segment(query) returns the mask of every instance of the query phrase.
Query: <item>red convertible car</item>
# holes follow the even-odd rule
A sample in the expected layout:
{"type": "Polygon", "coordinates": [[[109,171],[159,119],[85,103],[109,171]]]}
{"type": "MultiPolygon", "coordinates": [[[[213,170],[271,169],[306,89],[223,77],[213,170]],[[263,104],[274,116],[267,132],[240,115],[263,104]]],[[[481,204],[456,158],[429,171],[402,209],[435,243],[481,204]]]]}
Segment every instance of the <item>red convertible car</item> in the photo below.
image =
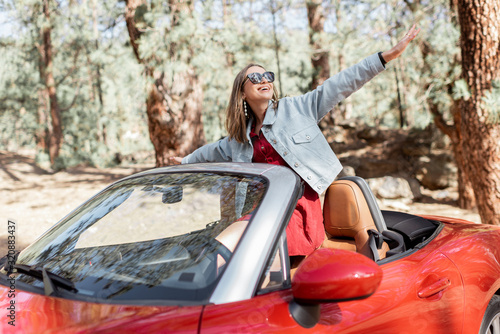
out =
{"type": "Polygon", "coordinates": [[[150,170],[123,179],[111,185],[77,208],[21,253],[11,246],[1,265],[0,282],[1,333],[295,333],[495,333],[500,334],[500,228],[435,216],[422,217],[405,213],[380,210],[366,182],[358,177],[338,179],[329,187],[324,200],[325,242],[296,268],[291,268],[287,251],[286,226],[303,188],[300,180],[289,168],[263,164],[212,163],[175,166],[150,170]]]}

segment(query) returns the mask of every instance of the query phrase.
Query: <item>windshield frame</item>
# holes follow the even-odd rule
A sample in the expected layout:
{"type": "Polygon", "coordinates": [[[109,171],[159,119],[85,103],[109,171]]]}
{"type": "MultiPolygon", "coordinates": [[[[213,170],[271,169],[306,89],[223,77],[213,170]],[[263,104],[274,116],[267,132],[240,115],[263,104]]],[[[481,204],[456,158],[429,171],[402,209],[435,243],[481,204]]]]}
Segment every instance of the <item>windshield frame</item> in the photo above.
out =
{"type": "MultiPolygon", "coordinates": [[[[299,176],[287,167],[277,165],[253,164],[263,166],[271,166],[261,175],[270,181],[267,191],[261,204],[239,245],[212,295],[210,302],[214,304],[228,303],[250,299],[258,293],[261,281],[266,271],[267,265],[281,241],[286,243],[286,238],[281,238],[296,206],[298,199],[302,196],[304,188],[299,176]]],[[[285,272],[289,271],[289,262],[285,261],[285,272]]],[[[285,278],[285,284],[290,283],[289,278],[285,278]]],[[[283,288],[287,288],[284,284],[283,288]]]]}

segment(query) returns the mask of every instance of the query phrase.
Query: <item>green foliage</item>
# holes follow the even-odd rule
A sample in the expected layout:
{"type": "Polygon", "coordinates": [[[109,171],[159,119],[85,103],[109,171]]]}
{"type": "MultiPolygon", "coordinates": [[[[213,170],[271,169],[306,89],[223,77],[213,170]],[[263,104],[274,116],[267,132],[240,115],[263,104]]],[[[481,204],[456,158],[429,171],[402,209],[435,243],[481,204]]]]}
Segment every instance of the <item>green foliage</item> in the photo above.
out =
{"type": "Polygon", "coordinates": [[[51,19],[49,23],[42,14],[40,3],[35,1],[20,1],[12,4],[11,23],[19,35],[10,37],[1,37],[2,45],[6,44],[3,65],[0,69],[1,76],[0,103],[3,111],[1,115],[2,133],[0,149],[16,149],[21,146],[38,150],[37,161],[46,163],[47,152],[36,140],[44,130],[51,127],[45,84],[39,70],[41,55],[38,49],[41,43],[39,31],[44,26],[50,26],[52,43],[54,52],[53,71],[57,85],[57,95],[63,126],[63,143],[59,157],[52,168],[59,169],[83,163],[95,166],[108,166],[114,163],[115,154],[132,154],[131,150],[152,150],[148,139],[147,124],[144,112],[145,91],[142,70],[136,63],[130,48],[125,43],[128,37],[125,30],[116,26],[118,2],[99,3],[95,1],[62,3],[51,2],[51,19]]]}
{"type": "MultiPolygon", "coordinates": [[[[125,156],[153,150],[149,139],[145,102],[148,83],[144,74],[147,65],[163,71],[167,80],[174,80],[176,74],[187,69],[193,70],[203,84],[203,119],[207,140],[211,142],[225,135],[224,115],[235,75],[249,62],[259,63],[278,75],[276,85],[289,97],[309,91],[312,76],[311,51],[305,1],[274,0],[232,1],[208,0],[194,2],[195,13],[180,12],[177,22],[167,1],[148,0],[135,11],[135,19],[142,34],[140,41],[140,54],[146,65],[138,65],[132,50],[124,18],[125,6],[123,1],[50,1],[51,17],[49,22],[43,15],[40,1],[30,0],[11,1],[0,0],[1,17],[7,18],[12,36],[0,35],[2,58],[0,66],[0,149],[16,150],[21,147],[36,149],[38,162],[47,163],[47,153],[40,145],[45,130],[50,129],[50,116],[45,84],[40,72],[40,32],[43,27],[51,27],[54,55],[53,70],[57,84],[57,95],[62,117],[64,138],[61,155],[55,167],[61,168],[82,163],[99,166],[114,164],[116,154],[125,156]],[[273,12],[276,25],[277,45],[273,35],[273,12]],[[278,74],[277,50],[281,69],[278,74]]],[[[346,101],[352,106],[352,115],[370,124],[397,127],[399,123],[398,87],[402,102],[402,107],[410,127],[424,128],[433,120],[426,108],[429,102],[435,103],[445,118],[451,119],[450,108],[453,99],[469,97],[466,83],[460,80],[459,33],[447,0],[423,1],[341,0],[324,3],[326,20],[324,32],[314,36],[329,52],[332,75],[374,53],[388,49],[400,39],[414,21],[422,28],[418,41],[411,44],[404,56],[388,65],[387,70],[346,101]],[[424,41],[429,51],[424,59],[421,46],[424,41]]],[[[499,123],[499,90],[496,84],[483,100],[489,109],[489,122],[499,123]]]]}
{"type": "Polygon", "coordinates": [[[492,87],[491,91],[486,92],[485,96],[482,99],[486,105],[487,115],[487,124],[500,124],[500,80],[498,79],[492,82],[492,87]]]}
{"type": "Polygon", "coordinates": [[[453,92],[453,96],[452,94],[454,100],[460,100],[458,99],[468,100],[471,96],[471,95],[467,82],[463,79],[459,79],[454,82],[453,92]]]}
{"type": "Polygon", "coordinates": [[[9,36],[1,39],[0,45],[1,45],[2,60],[0,66],[0,147],[14,151],[23,146],[34,146],[33,135],[39,128],[36,122],[37,109],[39,102],[36,90],[38,85],[39,77],[37,69],[33,50],[21,50],[24,40],[19,40],[14,37],[9,36]]]}

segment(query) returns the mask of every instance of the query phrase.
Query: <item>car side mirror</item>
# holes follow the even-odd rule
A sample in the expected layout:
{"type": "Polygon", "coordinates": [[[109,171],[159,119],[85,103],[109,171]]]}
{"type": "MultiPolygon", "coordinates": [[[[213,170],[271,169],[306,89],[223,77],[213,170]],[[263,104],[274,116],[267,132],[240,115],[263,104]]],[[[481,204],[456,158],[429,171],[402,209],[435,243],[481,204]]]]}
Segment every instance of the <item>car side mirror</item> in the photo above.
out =
{"type": "Polygon", "coordinates": [[[292,280],[292,291],[294,300],[290,305],[290,313],[298,323],[307,328],[313,327],[319,320],[319,304],[323,303],[347,301],[367,298],[377,290],[382,280],[382,271],[377,264],[366,256],[351,251],[323,248],[315,251],[299,265],[292,280]]]}

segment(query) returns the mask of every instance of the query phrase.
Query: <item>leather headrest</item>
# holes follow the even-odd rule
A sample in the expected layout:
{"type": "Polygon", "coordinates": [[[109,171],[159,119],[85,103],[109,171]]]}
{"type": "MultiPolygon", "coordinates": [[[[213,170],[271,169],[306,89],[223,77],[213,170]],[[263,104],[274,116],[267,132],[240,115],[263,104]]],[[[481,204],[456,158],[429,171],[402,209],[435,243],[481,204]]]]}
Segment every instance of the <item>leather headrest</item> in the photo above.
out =
{"type": "Polygon", "coordinates": [[[348,237],[354,238],[360,231],[371,229],[377,230],[366,200],[360,188],[355,182],[348,180],[337,180],[329,187],[325,196],[324,209],[324,216],[325,230],[333,236],[348,237]]]}

